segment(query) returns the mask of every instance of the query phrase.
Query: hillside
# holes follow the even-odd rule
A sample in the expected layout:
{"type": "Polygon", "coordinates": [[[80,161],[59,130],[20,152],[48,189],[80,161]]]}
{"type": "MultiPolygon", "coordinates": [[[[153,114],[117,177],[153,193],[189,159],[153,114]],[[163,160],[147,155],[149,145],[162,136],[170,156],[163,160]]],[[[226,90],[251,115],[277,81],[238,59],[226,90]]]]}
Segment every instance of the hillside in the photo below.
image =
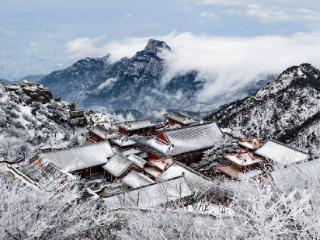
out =
{"type": "Polygon", "coordinates": [[[52,99],[52,95],[49,90],[38,85],[26,82],[10,85],[0,84],[0,160],[16,160],[24,150],[33,153],[33,154],[42,149],[51,148],[58,148],[73,145],[84,141],[83,135],[85,134],[85,130],[74,127],[69,124],[69,106],[66,102],[56,101],[52,99]]]}
{"type": "Polygon", "coordinates": [[[209,116],[208,119],[217,120],[222,127],[231,128],[235,132],[248,136],[256,136],[264,138],[271,138],[292,144],[317,154],[320,152],[319,142],[320,130],[320,71],[309,64],[303,64],[299,66],[294,66],[287,69],[275,80],[259,91],[255,95],[236,102],[225,107],[219,111],[209,116]]]}

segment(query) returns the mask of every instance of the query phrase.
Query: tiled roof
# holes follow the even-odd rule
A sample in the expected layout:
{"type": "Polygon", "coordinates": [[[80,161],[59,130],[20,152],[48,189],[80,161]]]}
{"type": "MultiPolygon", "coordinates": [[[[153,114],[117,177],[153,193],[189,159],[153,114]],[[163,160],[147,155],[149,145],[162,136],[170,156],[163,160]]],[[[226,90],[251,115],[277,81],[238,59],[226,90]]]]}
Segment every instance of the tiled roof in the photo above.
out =
{"type": "Polygon", "coordinates": [[[42,177],[43,179],[43,175],[40,169],[38,168],[33,164],[30,164],[26,165],[16,166],[16,169],[32,180],[36,182],[39,182],[42,177]]]}
{"type": "Polygon", "coordinates": [[[105,170],[115,177],[119,177],[120,176],[127,171],[132,164],[133,164],[131,160],[124,156],[119,153],[117,153],[104,165],[102,166],[104,170],[105,170]]]}
{"type": "Polygon", "coordinates": [[[208,123],[210,124],[205,124],[164,132],[165,135],[169,141],[169,144],[165,144],[157,139],[151,139],[146,142],[149,146],[153,148],[159,152],[167,156],[173,156],[189,152],[210,148],[222,142],[223,140],[223,135],[216,123],[208,123]]]}
{"type": "Polygon", "coordinates": [[[184,165],[179,163],[175,162],[166,170],[164,172],[160,177],[161,180],[169,179],[183,175],[191,190],[195,192],[201,191],[207,189],[210,183],[210,180],[206,177],[198,173],[184,165]]]}
{"type": "Polygon", "coordinates": [[[306,161],[310,158],[308,154],[285,145],[276,141],[268,140],[262,147],[255,151],[257,155],[261,156],[273,161],[273,162],[278,163],[284,165],[289,165],[295,163],[306,161]]]}
{"type": "Polygon", "coordinates": [[[167,113],[167,116],[172,119],[180,123],[185,124],[193,124],[198,122],[192,118],[181,113],[176,112],[172,111],[171,111],[167,113]]]}
{"type": "Polygon", "coordinates": [[[141,168],[143,168],[145,166],[146,162],[147,161],[142,158],[136,155],[132,154],[129,157],[128,155],[128,159],[132,161],[135,165],[141,168]]]}
{"type": "Polygon", "coordinates": [[[271,172],[271,175],[274,185],[282,190],[291,190],[302,189],[315,183],[319,182],[320,168],[320,159],[310,161],[292,165],[285,168],[275,170],[275,171],[271,172]]]}
{"type": "Polygon", "coordinates": [[[122,123],[118,126],[120,127],[127,130],[136,130],[140,129],[153,127],[157,125],[149,120],[142,120],[140,121],[130,121],[122,123]]]}
{"type": "Polygon", "coordinates": [[[217,170],[230,177],[234,179],[241,180],[249,179],[256,176],[263,173],[262,172],[262,171],[258,169],[246,171],[246,172],[241,171],[236,169],[231,166],[226,166],[220,165],[216,167],[217,170]]]}
{"type": "Polygon", "coordinates": [[[125,150],[121,152],[123,154],[121,155],[128,156],[132,154],[137,154],[141,153],[141,150],[135,148],[132,148],[125,150]]]}
{"type": "Polygon", "coordinates": [[[69,148],[41,154],[40,153],[39,158],[41,159],[46,163],[52,163],[56,166],[61,170],[67,172],[71,172],[83,169],[101,165],[107,163],[108,159],[115,154],[113,150],[108,142],[101,142],[99,143],[91,144],[78,147],[69,148]]]}
{"type": "Polygon", "coordinates": [[[240,140],[239,145],[248,149],[254,150],[259,148],[261,145],[261,143],[259,139],[254,138],[252,139],[248,139],[245,141],[241,141],[240,140]]]}
{"type": "Polygon", "coordinates": [[[147,162],[151,165],[154,166],[163,171],[165,170],[165,168],[173,163],[173,159],[171,158],[161,158],[163,159],[154,160],[147,162]]]}
{"type": "Polygon", "coordinates": [[[239,152],[239,153],[226,154],[225,157],[230,161],[234,163],[239,166],[244,167],[250,166],[262,162],[262,159],[255,157],[252,153],[248,152],[244,152],[244,153],[239,152]]]}
{"type": "Polygon", "coordinates": [[[187,197],[192,196],[192,192],[189,187],[184,177],[179,177],[157,183],[152,184],[131,190],[131,191],[103,199],[107,207],[112,208],[120,208],[125,206],[129,207],[150,208],[160,206],[170,202],[177,201],[180,199],[187,197]]]}
{"type": "Polygon", "coordinates": [[[131,146],[136,144],[136,142],[126,137],[122,136],[114,139],[109,140],[113,143],[114,143],[119,146],[124,147],[131,146]]]}
{"type": "Polygon", "coordinates": [[[108,131],[104,126],[98,125],[94,127],[91,131],[93,133],[102,138],[106,140],[106,139],[110,139],[117,138],[117,136],[120,136],[117,133],[108,131]]]}
{"type": "Polygon", "coordinates": [[[144,169],[145,172],[152,176],[156,178],[160,176],[162,173],[163,172],[156,167],[152,166],[145,166],[144,169]]]}
{"type": "Polygon", "coordinates": [[[136,188],[151,184],[152,183],[154,183],[154,181],[145,175],[134,170],[132,170],[125,176],[120,180],[126,185],[132,188],[136,188]]]}

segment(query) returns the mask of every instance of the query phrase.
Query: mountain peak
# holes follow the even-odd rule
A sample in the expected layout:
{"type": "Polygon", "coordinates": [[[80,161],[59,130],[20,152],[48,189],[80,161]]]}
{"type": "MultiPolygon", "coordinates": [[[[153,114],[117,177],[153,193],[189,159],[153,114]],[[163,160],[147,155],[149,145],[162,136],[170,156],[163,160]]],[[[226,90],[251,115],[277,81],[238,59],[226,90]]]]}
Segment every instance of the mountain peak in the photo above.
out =
{"type": "Polygon", "coordinates": [[[302,86],[310,85],[318,90],[320,87],[320,83],[319,79],[320,75],[320,71],[308,63],[304,63],[298,66],[293,66],[288,68],[280,74],[277,80],[275,80],[259,91],[256,95],[257,98],[264,98],[268,96],[272,95],[284,90],[293,85],[302,86]]]}
{"type": "Polygon", "coordinates": [[[147,44],[145,48],[144,49],[145,52],[156,54],[159,50],[166,49],[170,51],[171,51],[171,49],[166,43],[166,42],[158,40],[152,39],[150,39],[147,44]]]}
{"type": "Polygon", "coordinates": [[[281,76],[292,75],[296,77],[301,77],[306,74],[316,74],[320,71],[311,65],[312,64],[306,63],[304,63],[298,66],[293,66],[288,68],[284,71],[282,73],[280,76],[281,79],[281,76]]]}

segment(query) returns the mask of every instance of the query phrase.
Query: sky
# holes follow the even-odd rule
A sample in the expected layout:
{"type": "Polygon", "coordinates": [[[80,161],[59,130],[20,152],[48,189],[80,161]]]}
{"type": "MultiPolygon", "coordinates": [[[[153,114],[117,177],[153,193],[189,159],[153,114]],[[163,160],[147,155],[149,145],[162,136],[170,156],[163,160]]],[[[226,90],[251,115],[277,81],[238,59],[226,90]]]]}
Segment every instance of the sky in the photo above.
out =
{"type": "MultiPolygon", "coordinates": [[[[227,83],[232,87],[241,79],[246,82],[261,74],[278,72],[291,65],[307,61],[320,68],[320,61],[317,55],[320,51],[320,0],[164,0],[28,0],[0,0],[0,77],[14,80],[30,74],[44,74],[67,67],[81,57],[101,57],[111,52],[113,62],[125,56],[132,56],[134,52],[143,48],[149,38],[155,38],[166,41],[175,52],[166,56],[169,67],[164,81],[178,72],[196,69],[223,82],[227,79],[232,79],[227,83]]],[[[216,87],[207,91],[220,91],[216,87]]]]}

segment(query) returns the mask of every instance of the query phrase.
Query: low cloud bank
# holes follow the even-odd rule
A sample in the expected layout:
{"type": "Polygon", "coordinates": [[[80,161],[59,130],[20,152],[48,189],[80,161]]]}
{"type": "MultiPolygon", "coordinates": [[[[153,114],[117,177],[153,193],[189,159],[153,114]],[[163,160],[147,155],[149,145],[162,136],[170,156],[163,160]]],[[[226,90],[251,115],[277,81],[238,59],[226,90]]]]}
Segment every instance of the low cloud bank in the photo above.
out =
{"type": "MultiPolygon", "coordinates": [[[[173,33],[168,35],[151,37],[153,38],[166,41],[173,51],[169,53],[164,51],[161,55],[166,61],[166,73],[162,80],[165,83],[170,80],[172,76],[192,70],[198,70],[201,77],[208,79],[204,89],[200,95],[201,101],[208,101],[218,95],[244,86],[250,82],[259,79],[266,75],[280,73],[288,67],[306,62],[313,64],[316,68],[320,66],[320,59],[318,55],[320,48],[320,33],[299,33],[289,36],[273,36],[243,37],[232,37],[201,35],[197,35],[190,33],[173,33]]],[[[72,54],[79,57],[90,56],[102,56],[107,53],[111,53],[111,60],[114,62],[125,56],[130,57],[143,48],[150,37],[142,38],[131,38],[120,41],[115,41],[107,43],[103,43],[103,39],[76,39],[67,43],[67,50],[72,54]]]]}

